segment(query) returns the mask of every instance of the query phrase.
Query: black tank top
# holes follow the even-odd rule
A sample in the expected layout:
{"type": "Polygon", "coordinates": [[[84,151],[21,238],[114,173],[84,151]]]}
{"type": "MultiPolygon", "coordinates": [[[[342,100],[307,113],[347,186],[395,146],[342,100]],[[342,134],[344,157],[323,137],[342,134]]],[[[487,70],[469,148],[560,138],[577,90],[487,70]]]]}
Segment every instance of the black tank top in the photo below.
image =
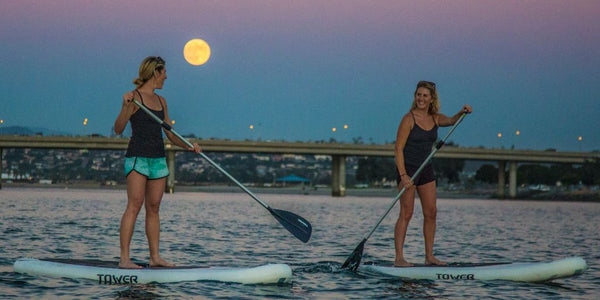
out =
{"type": "Polygon", "coordinates": [[[405,164],[413,166],[420,166],[425,160],[432,150],[433,145],[437,139],[438,135],[437,133],[439,125],[435,124],[435,118],[434,121],[434,127],[430,130],[425,130],[418,126],[415,120],[414,115],[411,110],[411,114],[413,118],[414,125],[408,136],[403,152],[405,164]]]}
{"type": "MultiPolygon", "coordinates": [[[[164,144],[161,125],[153,119],[145,112],[140,109],[138,109],[130,118],[132,133],[128,146],[126,154],[126,157],[139,157],[156,158],[165,157],[164,144]]],[[[162,101],[159,101],[161,105],[161,111],[149,110],[162,120],[164,119],[164,108],[162,105],[162,101]]],[[[140,98],[142,105],[144,105],[144,102],[140,92],[136,90],[140,98]]]]}

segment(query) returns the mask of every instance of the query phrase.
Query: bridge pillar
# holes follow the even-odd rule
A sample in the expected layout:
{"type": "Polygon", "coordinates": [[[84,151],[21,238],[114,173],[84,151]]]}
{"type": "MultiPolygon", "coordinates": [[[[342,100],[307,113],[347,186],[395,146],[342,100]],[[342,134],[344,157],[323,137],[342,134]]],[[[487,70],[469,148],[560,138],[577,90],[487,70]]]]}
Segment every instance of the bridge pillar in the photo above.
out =
{"type": "Polygon", "coordinates": [[[337,197],[341,197],[345,196],[346,172],[345,173],[346,156],[340,155],[332,155],[332,196],[337,197]]]}
{"type": "Polygon", "coordinates": [[[514,161],[510,161],[509,164],[509,196],[514,199],[517,195],[517,163],[514,161]]]}
{"type": "Polygon", "coordinates": [[[169,174],[166,181],[165,191],[168,193],[174,193],[175,183],[175,150],[166,150],[166,157],[169,174]]]}
{"type": "Polygon", "coordinates": [[[499,200],[500,199],[504,199],[505,197],[505,161],[499,161],[498,164],[498,188],[497,192],[499,200]]]}

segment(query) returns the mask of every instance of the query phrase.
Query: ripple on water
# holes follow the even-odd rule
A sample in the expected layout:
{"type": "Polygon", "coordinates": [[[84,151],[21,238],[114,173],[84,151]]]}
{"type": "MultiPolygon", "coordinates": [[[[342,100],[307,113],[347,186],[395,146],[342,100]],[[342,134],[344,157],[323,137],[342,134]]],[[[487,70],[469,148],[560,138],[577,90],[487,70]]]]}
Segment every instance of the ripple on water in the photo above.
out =
{"type": "MultiPolygon", "coordinates": [[[[210,282],[191,282],[126,286],[101,286],[93,281],[36,277],[14,273],[11,265],[19,257],[89,258],[116,261],[119,251],[119,222],[125,203],[125,191],[1,189],[0,194],[0,248],[5,252],[0,259],[0,289],[5,297],[20,298],[196,298],[307,298],[311,299],[426,298],[502,298],[589,299],[598,298],[600,289],[599,254],[594,251],[600,244],[596,217],[600,214],[600,203],[586,203],[467,200],[439,200],[435,252],[439,258],[452,262],[545,261],[571,256],[582,256],[591,267],[582,275],[544,284],[497,282],[410,281],[361,272],[356,273],[340,269],[341,265],[390,204],[392,198],[371,198],[294,195],[258,195],[274,208],[292,211],[308,219],[313,224],[313,237],[309,243],[302,243],[289,234],[266,210],[245,194],[180,193],[165,195],[161,209],[161,255],[179,265],[252,266],[269,263],[287,263],[293,267],[292,284],[276,285],[244,285],[210,282]]],[[[390,265],[394,260],[393,230],[398,211],[396,206],[365,244],[363,261],[390,265]]],[[[424,259],[421,211],[417,200],[414,215],[407,233],[405,256],[409,261],[420,262],[424,259]]],[[[144,213],[142,209],[132,240],[132,258],[144,262],[148,260],[147,242],[144,232],[144,213]]]]}

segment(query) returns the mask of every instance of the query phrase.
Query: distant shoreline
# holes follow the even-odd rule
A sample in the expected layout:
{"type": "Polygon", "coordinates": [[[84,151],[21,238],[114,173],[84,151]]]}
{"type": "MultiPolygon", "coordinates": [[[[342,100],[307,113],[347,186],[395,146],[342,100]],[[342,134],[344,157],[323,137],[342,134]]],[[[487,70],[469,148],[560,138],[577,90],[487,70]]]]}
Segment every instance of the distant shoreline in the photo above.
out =
{"type": "MultiPolygon", "coordinates": [[[[519,193],[515,199],[506,198],[501,200],[524,200],[547,201],[566,201],[589,202],[600,202],[600,191],[547,192],[531,192],[526,191],[519,193]]],[[[121,184],[108,186],[95,183],[51,184],[27,183],[2,183],[2,189],[21,188],[44,189],[87,189],[126,190],[126,186],[121,184]]],[[[312,195],[319,195],[324,196],[331,195],[331,189],[328,187],[318,187],[320,188],[295,186],[287,187],[255,187],[247,186],[250,191],[257,194],[312,195]]],[[[495,189],[483,189],[448,191],[438,187],[438,199],[481,199],[498,200],[495,189]]],[[[230,185],[202,185],[198,186],[180,185],[176,186],[175,192],[227,193],[245,193],[240,188],[232,184],[230,185]]],[[[397,196],[398,191],[392,188],[351,188],[346,190],[346,196],[361,197],[380,197],[393,199],[397,196]]]]}

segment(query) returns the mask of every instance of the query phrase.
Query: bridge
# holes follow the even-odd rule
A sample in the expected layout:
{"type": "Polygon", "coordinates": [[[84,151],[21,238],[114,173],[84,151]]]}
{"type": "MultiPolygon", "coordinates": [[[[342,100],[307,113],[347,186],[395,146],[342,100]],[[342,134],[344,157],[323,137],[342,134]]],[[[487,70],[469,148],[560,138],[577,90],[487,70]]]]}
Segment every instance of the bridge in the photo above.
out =
{"type": "MultiPolygon", "coordinates": [[[[293,154],[328,155],[332,157],[332,196],[344,196],[346,188],[345,179],[345,159],[349,156],[371,156],[394,157],[394,144],[380,145],[352,144],[337,143],[242,141],[238,141],[203,139],[189,139],[193,142],[197,142],[205,152],[293,154]]],[[[600,152],[569,152],[503,149],[490,149],[467,147],[457,147],[447,146],[437,151],[436,158],[443,158],[486,161],[496,161],[498,165],[498,197],[505,198],[505,170],[508,163],[509,181],[509,197],[514,198],[517,192],[517,163],[555,163],[582,164],[589,160],[600,159],[600,152]]],[[[2,149],[9,148],[83,149],[116,150],[126,150],[129,139],[120,137],[44,136],[16,136],[0,135],[0,172],[1,170],[2,149]]],[[[175,171],[174,164],[176,151],[185,151],[171,144],[167,139],[165,145],[170,173],[166,188],[167,192],[173,192],[175,187],[175,171]]]]}

